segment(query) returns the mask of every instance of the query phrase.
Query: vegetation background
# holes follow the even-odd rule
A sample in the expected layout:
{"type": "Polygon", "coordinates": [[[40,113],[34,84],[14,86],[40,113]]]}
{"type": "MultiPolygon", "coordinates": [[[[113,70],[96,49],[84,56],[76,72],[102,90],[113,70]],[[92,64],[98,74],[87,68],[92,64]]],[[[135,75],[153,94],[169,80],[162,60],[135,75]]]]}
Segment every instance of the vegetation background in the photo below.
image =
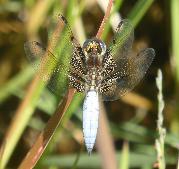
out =
{"type": "MultiPolygon", "coordinates": [[[[179,78],[179,24],[178,20],[179,16],[179,0],[173,0],[169,1],[165,0],[132,0],[128,1],[120,0],[116,0],[111,11],[110,23],[107,24],[102,35],[102,39],[108,44],[113,34],[113,28],[117,25],[120,18],[129,18],[135,27],[135,40],[133,46],[133,51],[138,51],[143,48],[150,47],[154,48],[156,52],[156,56],[144,79],[140,83],[133,91],[120,99],[112,102],[104,102],[107,118],[103,127],[102,133],[106,133],[107,138],[98,139],[96,148],[89,158],[84,146],[82,132],[82,110],[83,96],[77,93],[71,103],[60,122],[60,124],[45,151],[35,167],[36,169],[79,168],[93,169],[101,168],[114,169],[114,166],[121,169],[134,168],[138,168],[147,169],[155,167],[162,168],[176,168],[178,159],[179,125],[179,92],[178,88],[179,78]],[[155,80],[158,68],[161,68],[163,75],[163,92],[165,104],[163,116],[158,112],[162,111],[162,105],[158,110],[158,101],[162,103],[162,98],[157,99],[158,91],[155,80]],[[161,128],[164,117],[164,125],[166,129],[166,136],[161,128]],[[156,144],[156,138],[159,138],[159,144],[156,144]],[[117,162],[114,157],[115,153],[117,162]]],[[[108,1],[96,0],[68,0],[64,1],[56,0],[24,0],[20,1],[16,0],[2,0],[0,3],[0,141],[1,145],[0,154],[0,164],[1,168],[17,168],[20,164],[37,139],[39,134],[43,130],[62,98],[58,98],[48,92],[39,81],[35,88],[32,87],[35,83],[33,79],[34,72],[27,60],[23,47],[25,42],[34,39],[44,44],[48,44],[48,37],[47,30],[51,32],[49,24],[57,14],[61,13],[66,17],[70,24],[75,35],[82,45],[86,37],[89,38],[95,36],[98,30],[107,7],[108,1]]],[[[54,52],[59,50],[63,47],[59,46],[54,52]]]]}

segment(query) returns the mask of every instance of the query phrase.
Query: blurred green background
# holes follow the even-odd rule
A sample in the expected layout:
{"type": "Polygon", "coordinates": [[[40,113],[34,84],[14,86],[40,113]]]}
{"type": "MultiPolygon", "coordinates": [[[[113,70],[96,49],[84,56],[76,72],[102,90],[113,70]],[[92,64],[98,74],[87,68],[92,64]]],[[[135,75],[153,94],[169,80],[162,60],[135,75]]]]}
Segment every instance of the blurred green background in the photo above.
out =
{"type": "MultiPolygon", "coordinates": [[[[158,136],[157,123],[158,113],[157,104],[158,106],[157,95],[158,91],[155,80],[158,68],[161,68],[163,75],[163,91],[165,106],[163,113],[164,117],[164,125],[166,129],[165,148],[166,168],[176,168],[177,162],[179,135],[179,92],[178,88],[179,78],[179,0],[173,0],[169,1],[165,0],[130,0],[126,1],[122,0],[115,0],[110,19],[110,23],[106,25],[102,38],[108,44],[112,37],[113,33],[112,28],[118,24],[119,18],[129,18],[134,25],[135,29],[135,40],[133,46],[135,52],[147,47],[155,48],[156,56],[145,77],[133,91],[117,101],[109,102],[104,103],[109,121],[110,131],[114,143],[116,156],[120,168],[152,168],[157,160],[155,144],[155,140],[158,136]]],[[[41,86],[36,90],[27,104],[27,107],[18,107],[28,91],[28,88],[34,76],[34,72],[27,60],[23,47],[25,42],[31,40],[36,40],[46,45],[48,41],[48,32],[51,32],[49,24],[59,13],[63,14],[68,20],[75,35],[81,44],[87,38],[95,36],[103,18],[108,1],[93,0],[89,1],[85,0],[41,0],[37,1],[33,0],[14,1],[6,0],[1,0],[0,3],[0,144],[7,133],[15,114],[20,113],[15,119],[14,125],[12,128],[10,137],[6,142],[8,146],[5,159],[1,158],[6,150],[1,145],[0,162],[4,168],[16,168],[29,150],[53,113],[58,103],[62,99],[56,97],[46,90],[41,86]]],[[[101,154],[95,149],[91,157],[88,156],[83,144],[82,127],[82,108],[83,96],[76,94],[63,120],[42,157],[35,168],[43,169],[47,168],[51,169],[64,168],[84,168],[88,169],[93,168],[97,169],[102,167],[101,154]]]]}

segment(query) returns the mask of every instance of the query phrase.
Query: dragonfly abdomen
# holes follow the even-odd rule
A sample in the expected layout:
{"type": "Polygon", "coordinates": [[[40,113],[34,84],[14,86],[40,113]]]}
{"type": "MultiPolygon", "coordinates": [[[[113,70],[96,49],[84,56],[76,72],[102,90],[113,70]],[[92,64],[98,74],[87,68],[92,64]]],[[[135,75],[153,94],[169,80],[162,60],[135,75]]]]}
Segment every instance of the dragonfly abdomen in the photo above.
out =
{"type": "Polygon", "coordinates": [[[98,95],[97,91],[93,90],[89,90],[86,95],[83,106],[83,131],[85,143],[88,153],[90,154],[94,146],[96,138],[98,126],[99,110],[99,104],[98,95]]]}

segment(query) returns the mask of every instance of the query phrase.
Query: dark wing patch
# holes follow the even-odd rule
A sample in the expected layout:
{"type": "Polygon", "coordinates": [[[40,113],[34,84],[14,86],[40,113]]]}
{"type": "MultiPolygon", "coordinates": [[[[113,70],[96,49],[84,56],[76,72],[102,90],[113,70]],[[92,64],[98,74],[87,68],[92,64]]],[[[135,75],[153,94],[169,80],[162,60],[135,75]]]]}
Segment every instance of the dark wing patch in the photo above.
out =
{"type": "Polygon", "coordinates": [[[114,35],[114,37],[103,59],[102,71],[103,79],[100,84],[99,91],[104,101],[105,100],[115,100],[122,96],[133,89],[139,82],[143,77],[151,64],[155,54],[154,50],[150,48],[143,50],[136,56],[132,56],[131,53],[132,46],[134,38],[134,31],[133,26],[130,22],[129,20],[123,19],[119,24],[114,35]]]}
{"type": "Polygon", "coordinates": [[[124,95],[128,92],[132,90],[139,82],[144,76],[146,72],[151,64],[155,55],[155,53],[153,49],[152,48],[148,48],[146,49],[141,51],[137,56],[128,58],[124,58],[120,59],[120,62],[118,62],[119,69],[115,69],[109,76],[105,77],[101,83],[100,91],[101,95],[104,100],[115,100],[124,95]]]}

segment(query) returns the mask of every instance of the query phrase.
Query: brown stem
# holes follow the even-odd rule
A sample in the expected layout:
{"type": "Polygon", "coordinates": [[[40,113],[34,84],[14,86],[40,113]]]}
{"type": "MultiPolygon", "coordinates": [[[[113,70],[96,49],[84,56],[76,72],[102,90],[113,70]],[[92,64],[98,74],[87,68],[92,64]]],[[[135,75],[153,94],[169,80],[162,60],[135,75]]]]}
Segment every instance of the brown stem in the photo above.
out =
{"type": "Polygon", "coordinates": [[[99,29],[96,36],[98,39],[101,39],[102,33],[104,30],[105,25],[107,21],[109,18],[111,10],[113,4],[113,0],[109,0],[106,12],[105,11],[105,15],[103,19],[99,29]]]}
{"type": "MultiPolygon", "coordinates": [[[[111,134],[110,134],[108,121],[106,115],[104,108],[104,107],[101,102],[101,104],[100,109],[101,107],[99,122],[99,126],[97,139],[96,144],[98,150],[101,157],[102,163],[102,168],[105,169],[117,169],[117,162],[115,154],[115,150],[111,134]]],[[[96,36],[99,39],[101,39],[102,33],[104,29],[105,24],[109,18],[111,9],[113,4],[113,0],[109,0],[106,12],[100,27],[96,36]]]]}
{"type": "Polygon", "coordinates": [[[19,169],[29,169],[33,168],[41,156],[45,149],[52,137],[56,129],[60,123],[62,119],[64,114],[68,108],[72,100],[73,96],[75,92],[75,89],[69,89],[68,93],[64,99],[63,100],[63,101],[57,109],[55,113],[50,119],[47,124],[45,128],[40,134],[37,139],[35,143],[26,156],[18,168],[19,169]]]}

